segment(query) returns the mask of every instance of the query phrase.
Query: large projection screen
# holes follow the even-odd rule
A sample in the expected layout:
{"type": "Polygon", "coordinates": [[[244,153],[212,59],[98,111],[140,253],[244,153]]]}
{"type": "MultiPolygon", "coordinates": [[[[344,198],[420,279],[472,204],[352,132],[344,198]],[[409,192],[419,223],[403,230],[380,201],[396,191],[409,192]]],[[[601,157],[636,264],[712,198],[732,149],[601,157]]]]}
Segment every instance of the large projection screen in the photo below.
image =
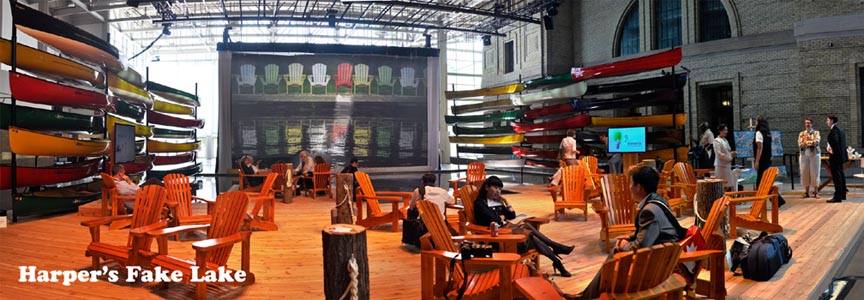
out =
{"type": "Polygon", "coordinates": [[[250,155],[264,167],[276,162],[298,162],[297,154],[303,150],[322,156],[334,167],[344,165],[353,157],[360,159],[360,168],[365,170],[412,171],[433,169],[438,165],[439,87],[438,89],[438,56],[398,55],[404,51],[380,51],[379,47],[368,47],[368,53],[356,54],[358,46],[333,45],[321,53],[295,52],[220,52],[220,114],[219,151],[220,173],[236,167],[236,162],[241,156],[250,155]],[[349,49],[351,53],[334,53],[343,48],[349,49]]]}

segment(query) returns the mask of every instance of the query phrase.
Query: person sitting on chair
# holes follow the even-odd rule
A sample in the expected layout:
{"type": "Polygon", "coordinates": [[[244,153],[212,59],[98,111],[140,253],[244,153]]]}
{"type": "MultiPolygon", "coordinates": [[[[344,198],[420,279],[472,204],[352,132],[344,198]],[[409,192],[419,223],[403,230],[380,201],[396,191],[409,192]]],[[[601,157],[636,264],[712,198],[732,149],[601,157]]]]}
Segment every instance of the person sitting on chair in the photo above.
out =
{"type": "Polygon", "coordinates": [[[294,171],[295,178],[299,178],[299,183],[296,190],[298,196],[302,190],[313,187],[312,174],[314,170],[315,161],[310,157],[306,151],[301,151],[299,155],[300,157],[300,163],[294,171]]]}
{"type": "MultiPolygon", "coordinates": [[[[418,220],[419,214],[415,204],[419,201],[429,201],[435,203],[446,220],[446,204],[456,204],[455,199],[444,189],[436,186],[436,175],[429,173],[422,175],[420,187],[415,188],[410,198],[409,208],[407,210],[407,220],[418,220]]],[[[426,228],[414,225],[410,227],[406,226],[407,222],[403,221],[403,233],[402,242],[407,245],[419,247],[420,243],[419,238],[426,233],[426,228]]],[[[409,249],[409,251],[415,252],[418,249],[409,249]]],[[[455,232],[451,232],[451,235],[459,235],[455,232]]]]}
{"type": "MultiPolygon", "coordinates": [[[[257,163],[253,164],[253,158],[250,156],[245,156],[241,158],[241,170],[244,174],[249,175],[253,175],[257,173],[259,169],[258,165],[261,163],[260,159],[257,163]]],[[[246,187],[252,187],[257,186],[263,184],[263,179],[259,177],[245,177],[246,183],[246,187]]]]}
{"type": "MultiPolygon", "coordinates": [[[[139,188],[125,173],[125,166],[117,164],[112,167],[113,178],[116,186],[118,190],[118,195],[129,196],[135,196],[139,188]]],[[[134,198],[129,200],[124,200],[124,205],[127,213],[132,213],[134,206],[134,198]]]]}

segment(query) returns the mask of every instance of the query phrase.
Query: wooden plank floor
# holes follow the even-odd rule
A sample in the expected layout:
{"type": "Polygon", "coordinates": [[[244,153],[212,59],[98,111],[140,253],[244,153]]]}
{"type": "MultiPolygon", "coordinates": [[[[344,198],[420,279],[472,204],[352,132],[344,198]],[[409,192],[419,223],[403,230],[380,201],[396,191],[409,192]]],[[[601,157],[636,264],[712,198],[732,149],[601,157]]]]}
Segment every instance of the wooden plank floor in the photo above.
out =
{"type": "MultiPolygon", "coordinates": [[[[87,229],[78,224],[88,218],[70,214],[13,224],[0,231],[0,299],[150,299],[159,298],[182,299],[192,296],[192,288],[174,283],[166,291],[151,285],[131,283],[110,283],[101,278],[98,282],[74,283],[68,287],[58,283],[18,283],[18,267],[32,265],[45,270],[77,270],[89,268],[90,259],[84,256],[84,250],[90,239],[87,229]]],[[[827,204],[822,200],[802,200],[799,192],[786,192],[788,204],[780,211],[780,221],[794,251],[793,260],[768,282],[756,282],[735,277],[727,271],[727,288],[731,299],[804,299],[809,294],[839,256],[864,221],[864,208],[860,190],[853,190],[849,201],[839,204],[827,204]]],[[[333,199],[299,197],[291,204],[277,203],[276,216],[280,230],[275,232],[255,232],[252,236],[252,268],[258,282],[250,287],[211,289],[210,298],[268,299],[272,298],[323,299],[323,263],[321,245],[321,231],[329,222],[329,209],[335,204],[333,199]]],[[[420,292],[420,256],[400,249],[401,233],[391,233],[388,225],[367,231],[371,292],[372,299],[418,299],[420,292]]],[[[542,231],[552,238],[565,244],[576,244],[574,252],[565,258],[565,264],[574,277],[554,279],[565,292],[579,293],[589,282],[606,256],[598,239],[599,219],[592,211],[587,222],[573,215],[543,226],[542,231]]],[[[519,212],[540,216],[550,215],[552,207],[549,196],[540,185],[507,186],[518,194],[505,195],[519,212]]],[[[189,242],[170,242],[169,252],[178,257],[192,259],[194,255],[189,242]]],[[[125,244],[126,231],[103,231],[103,240],[120,245],[125,244]]],[[[233,253],[229,265],[239,266],[239,246],[233,253]]],[[[552,272],[550,261],[544,259],[541,263],[543,271],[552,272]]],[[[692,224],[691,216],[682,219],[682,224],[692,224]]]]}

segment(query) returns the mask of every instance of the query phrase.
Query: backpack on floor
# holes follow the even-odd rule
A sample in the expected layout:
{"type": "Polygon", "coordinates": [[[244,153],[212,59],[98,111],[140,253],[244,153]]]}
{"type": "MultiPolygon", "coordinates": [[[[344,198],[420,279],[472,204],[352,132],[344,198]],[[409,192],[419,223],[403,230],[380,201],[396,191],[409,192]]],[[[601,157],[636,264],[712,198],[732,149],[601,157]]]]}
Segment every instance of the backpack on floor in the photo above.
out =
{"type": "Polygon", "coordinates": [[[770,280],[783,264],[788,263],[792,256],[791,248],[789,248],[787,239],[781,234],[768,235],[767,233],[763,232],[760,237],[751,242],[750,248],[746,258],[742,262],[742,271],[744,278],[759,281],[765,281],[770,280]]]}

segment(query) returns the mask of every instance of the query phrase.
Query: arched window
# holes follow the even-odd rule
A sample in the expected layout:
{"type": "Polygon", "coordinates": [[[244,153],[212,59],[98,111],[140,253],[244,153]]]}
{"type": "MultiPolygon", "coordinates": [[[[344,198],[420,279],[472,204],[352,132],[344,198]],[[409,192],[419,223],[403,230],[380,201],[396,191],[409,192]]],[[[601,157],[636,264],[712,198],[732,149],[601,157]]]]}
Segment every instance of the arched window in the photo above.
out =
{"type": "Polygon", "coordinates": [[[731,36],[731,28],[728,16],[721,0],[702,0],[698,2],[699,16],[699,41],[704,42],[721,39],[730,38],[731,36]]]}
{"type": "Polygon", "coordinates": [[[655,26],[654,43],[655,49],[671,48],[682,44],[681,33],[681,0],[654,0],[654,18],[655,26]]]}
{"type": "Polygon", "coordinates": [[[619,51],[618,56],[623,56],[638,53],[640,41],[639,34],[639,15],[638,2],[636,2],[627,13],[623,22],[623,26],[619,38],[619,51]]]}

